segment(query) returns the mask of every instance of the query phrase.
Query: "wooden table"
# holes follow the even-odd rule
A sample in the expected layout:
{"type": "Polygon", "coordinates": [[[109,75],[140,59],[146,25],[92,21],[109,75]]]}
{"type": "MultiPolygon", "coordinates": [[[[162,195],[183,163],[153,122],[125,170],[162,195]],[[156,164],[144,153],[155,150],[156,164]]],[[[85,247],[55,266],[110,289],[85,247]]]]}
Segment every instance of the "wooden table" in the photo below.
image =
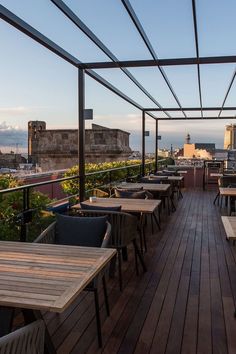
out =
{"type": "MultiPolygon", "coordinates": [[[[125,212],[136,213],[152,214],[153,213],[157,210],[161,203],[161,201],[160,200],[148,199],[141,199],[121,198],[96,198],[96,200],[92,203],[88,200],[84,201],[83,203],[90,205],[98,206],[103,207],[108,207],[121,206],[121,210],[125,212]]],[[[75,204],[72,208],[76,209],[80,209],[80,204],[75,204]]]]}
{"type": "Polygon", "coordinates": [[[222,220],[226,234],[227,239],[236,239],[236,217],[234,216],[221,216],[222,220]]]}
{"type": "Polygon", "coordinates": [[[181,190],[181,182],[185,181],[183,176],[168,176],[162,175],[158,176],[154,175],[149,175],[151,176],[146,176],[144,177],[146,180],[151,182],[152,181],[156,180],[161,182],[164,181],[164,183],[167,181],[171,183],[173,185],[177,187],[177,192],[178,198],[180,197],[182,198],[183,196],[181,190]]]}
{"type": "Polygon", "coordinates": [[[220,187],[219,190],[220,195],[227,198],[227,203],[228,215],[230,215],[230,197],[236,197],[236,188],[226,188],[220,187]]]}
{"type": "MultiPolygon", "coordinates": [[[[27,243],[0,241],[0,306],[33,310],[37,310],[37,317],[40,316],[40,310],[46,310],[60,313],[64,311],[80,293],[111,259],[116,254],[116,250],[112,249],[57,245],[47,244],[27,243]]],[[[49,343],[49,349],[54,353],[52,343],[49,343]]],[[[47,340],[50,334],[47,333],[47,340]]]]}

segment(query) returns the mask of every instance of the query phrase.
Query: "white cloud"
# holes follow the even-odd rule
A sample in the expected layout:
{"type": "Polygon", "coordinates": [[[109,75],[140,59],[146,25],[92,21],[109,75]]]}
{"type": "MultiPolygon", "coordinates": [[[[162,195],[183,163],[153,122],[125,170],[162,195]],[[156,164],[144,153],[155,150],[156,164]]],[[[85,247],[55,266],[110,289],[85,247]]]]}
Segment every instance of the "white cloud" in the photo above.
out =
{"type": "Polygon", "coordinates": [[[3,123],[0,122],[0,130],[1,132],[6,131],[10,132],[11,131],[18,131],[23,130],[19,128],[19,126],[15,125],[17,126],[13,126],[6,123],[6,121],[1,122],[3,123]]]}

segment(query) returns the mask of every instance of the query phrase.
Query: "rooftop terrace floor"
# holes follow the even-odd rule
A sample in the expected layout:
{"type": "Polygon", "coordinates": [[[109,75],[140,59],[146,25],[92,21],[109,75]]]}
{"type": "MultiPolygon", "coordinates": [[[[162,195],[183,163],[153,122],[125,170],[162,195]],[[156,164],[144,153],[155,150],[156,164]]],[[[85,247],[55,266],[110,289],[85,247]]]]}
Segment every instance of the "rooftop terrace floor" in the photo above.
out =
{"type": "Polygon", "coordinates": [[[162,224],[162,231],[152,235],[148,234],[148,252],[144,255],[148,270],[144,275],[140,268],[140,276],[136,276],[131,251],[129,255],[129,261],[124,263],[124,273],[125,286],[122,294],[119,290],[117,278],[109,280],[108,284],[111,313],[107,318],[101,291],[101,308],[103,343],[102,350],[98,349],[93,294],[84,292],[70,308],[61,315],[50,313],[45,313],[45,319],[53,336],[53,340],[59,354],[102,353],[175,353],[236,353],[236,320],[234,316],[234,310],[236,295],[236,248],[225,240],[225,234],[221,220],[219,207],[213,204],[215,192],[205,191],[184,191],[184,198],[178,202],[177,211],[170,216],[165,218],[162,224]]]}

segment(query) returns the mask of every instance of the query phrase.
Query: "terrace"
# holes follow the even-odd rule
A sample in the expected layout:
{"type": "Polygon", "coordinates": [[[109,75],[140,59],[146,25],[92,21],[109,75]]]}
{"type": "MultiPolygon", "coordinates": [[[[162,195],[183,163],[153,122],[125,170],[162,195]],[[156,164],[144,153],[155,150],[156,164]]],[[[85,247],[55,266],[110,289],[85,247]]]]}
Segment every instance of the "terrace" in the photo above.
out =
{"type": "MultiPolygon", "coordinates": [[[[215,186],[207,185],[204,191],[200,188],[205,170],[199,172],[198,179],[194,168],[194,182],[187,178],[182,199],[173,201],[176,205],[176,211],[167,216],[167,209],[162,210],[161,219],[161,231],[151,230],[151,225],[147,224],[147,252],[143,254],[148,272],[135,274],[133,255],[128,247],[128,261],[122,263],[124,278],[124,289],[120,291],[117,276],[108,280],[108,290],[111,313],[107,318],[103,295],[101,294],[100,310],[102,326],[103,346],[98,350],[96,332],[96,317],[91,293],[81,293],[65,311],[59,314],[44,310],[43,316],[57,353],[93,353],[97,352],[128,353],[194,353],[205,352],[235,353],[236,349],[235,331],[236,327],[234,313],[236,294],[235,268],[236,256],[234,244],[225,240],[226,236],[220,215],[228,213],[226,209],[213,204],[216,193],[215,186]]],[[[82,62],[4,6],[0,5],[0,18],[76,68],[78,75],[78,94],[79,174],[71,178],[79,181],[79,201],[86,199],[85,181],[86,182],[84,147],[85,76],[88,76],[140,111],[142,159],[139,172],[143,177],[147,172],[145,159],[146,147],[145,132],[147,128],[147,119],[153,119],[155,131],[153,171],[158,171],[158,144],[159,126],[165,121],[175,123],[180,120],[187,121],[200,120],[204,123],[209,120],[221,121],[235,118],[236,106],[226,105],[236,76],[235,70],[222,99],[218,105],[210,106],[203,106],[202,73],[204,66],[234,64],[236,60],[236,55],[220,56],[200,56],[198,27],[199,27],[198,11],[194,0],[192,2],[191,16],[195,53],[193,57],[187,57],[159,59],[136,13],[135,8],[128,0],[121,0],[123,9],[148,50],[151,58],[142,60],[119,60],[62,0],[53,0],[49,2],[90,39],[110,60],[101,62],[82,62]],[[188,65],[194,67],[199,104],[185,107],[181,103],[164,69],[169,67],[186,69],[188,65]],[[159,72],[174,102],[162,106],[131,73],[127,68],[146,68],[151,67],[159,72]],[[148,99],[149,105],[141,105],[117,88],[96,71],[105,69],[121,70],[148,99]]],[[[28,187],[22,187],[24,203],[22,212],[27,214],[30,204],[28,187]]],[[[16,327],[22,324],[22,313],[18,311],[13,321],[16,327]]],[[[11,190],[2,190],[0,194],[11,193],[11,190]]],[[[51,182],[46,182],[34,187],[41,187],[51,182]]]]}

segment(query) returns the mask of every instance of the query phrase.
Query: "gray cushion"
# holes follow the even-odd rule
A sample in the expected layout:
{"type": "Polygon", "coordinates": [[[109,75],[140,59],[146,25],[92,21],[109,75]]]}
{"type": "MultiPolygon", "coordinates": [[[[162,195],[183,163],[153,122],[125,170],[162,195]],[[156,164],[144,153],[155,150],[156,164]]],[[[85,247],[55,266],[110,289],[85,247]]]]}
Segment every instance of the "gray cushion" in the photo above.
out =
{"type": "Polygon", "coordinates": [[[145,199],[146,197],[146,193],[145,191],[135,192],[124,191],[115,189],[115,196],[118,198],[124,198],[141,199],[145,199]]]}
{"type": "Polygon", "coordinates": [[[106,222],[107,218],[106,216],[96,217],[81,217],[69,216],[58,214],[56,216],[57,223],[56,224],[56,238],[55,240],[57,244],[70,245],[84,246],[93,247],[100,247],[102,243],[105,234],[106,228],[106,222]]]}
{"type": "Polygon", "coordinates": [[[121,206],[108,207],[98,206],[94,205],[94,203],[89,204],[83,203],[82,202],[80,203],[81,209],[86,210],[93,210],[110,211],[119,211],[117,212],[121,211],[121,206]]]}
{"type": "Polygon", "coordinates": [[[133,187],[128,188],[124,187],[125,188],[121,187],[117,187],[116,189],[121,191],[134,192],[138,192],[143,190],[143,187],[135,188],[131,188],[133,187]]]}

